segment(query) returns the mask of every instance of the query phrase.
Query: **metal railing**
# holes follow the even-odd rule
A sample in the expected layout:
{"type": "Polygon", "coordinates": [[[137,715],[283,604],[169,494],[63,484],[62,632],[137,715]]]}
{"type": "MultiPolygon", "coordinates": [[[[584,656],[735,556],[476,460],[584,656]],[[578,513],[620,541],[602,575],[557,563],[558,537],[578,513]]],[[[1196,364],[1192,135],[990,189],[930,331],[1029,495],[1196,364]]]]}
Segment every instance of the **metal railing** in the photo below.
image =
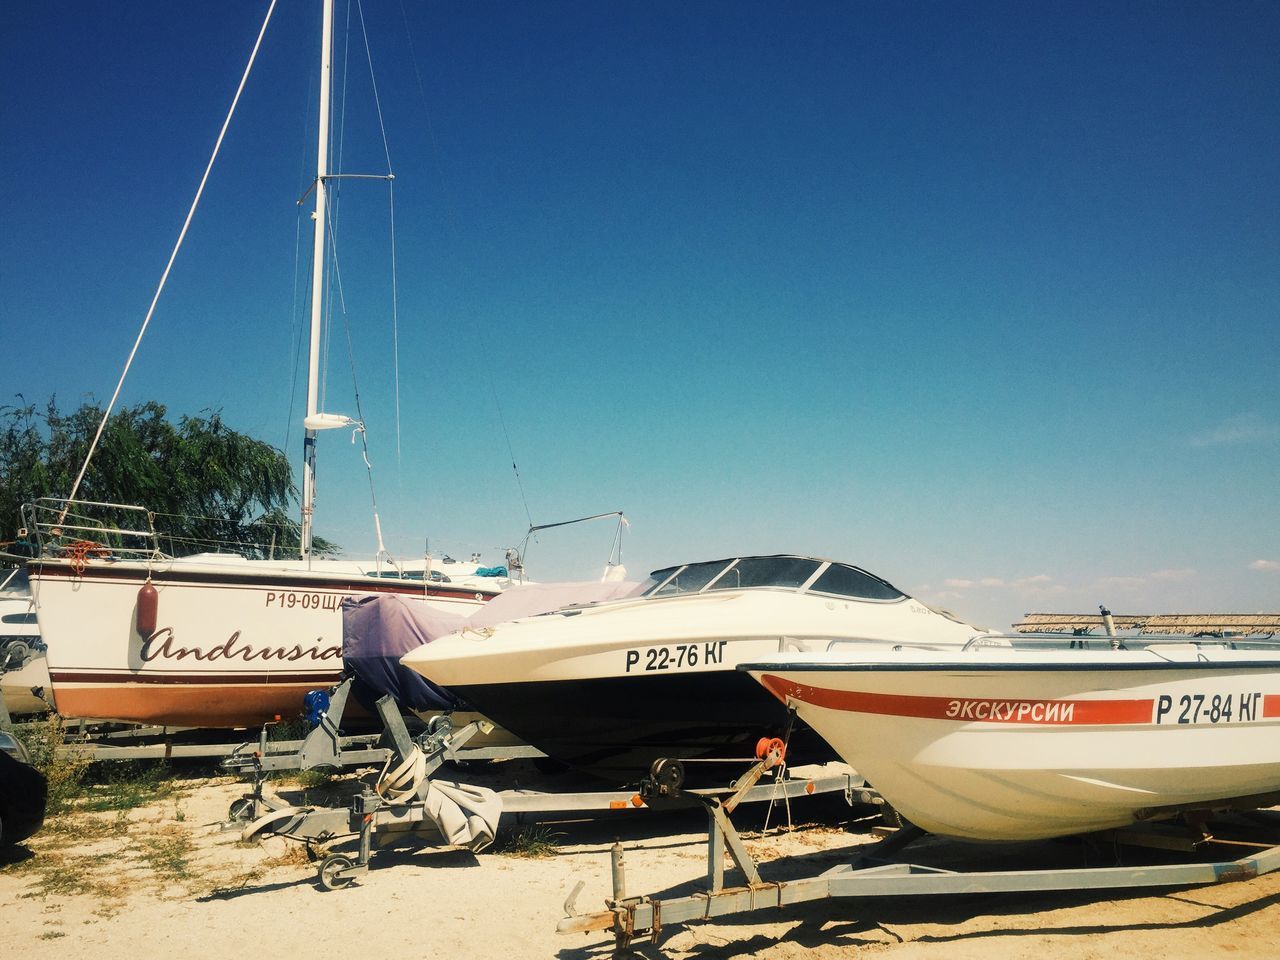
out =
{"type": "Polygon", "coordinates": [[[90,551],[123,559],[145,559],[163,556],[152,513],[141,506],[89,501],[76,501],[53,498],[41,498],[24,505],[22,509],[23,525],[17,543],[26,543],[36,556],[60,556],[90,551]]]}
{"type": "Polygon", "coordinates": [[[252,559],[281,559],[297,555],[297,526],[263,519],[243,523],[226,518],[159,513],[137,505],[43,497],[22,507],[23,525],[14,547],[31,555],[47,557],[84,556],[138,560],[157,559],[211,552],[232,554],[252,559]]]}

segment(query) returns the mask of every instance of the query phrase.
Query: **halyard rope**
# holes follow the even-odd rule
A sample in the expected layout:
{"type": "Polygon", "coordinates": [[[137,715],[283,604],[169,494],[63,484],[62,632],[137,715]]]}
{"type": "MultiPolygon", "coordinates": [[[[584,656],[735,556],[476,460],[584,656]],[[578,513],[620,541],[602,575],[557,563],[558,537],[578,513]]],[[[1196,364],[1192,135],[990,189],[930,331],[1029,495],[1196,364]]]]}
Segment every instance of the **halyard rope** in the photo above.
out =
{"type": "Polygon", "coordinates": [[[276,0],[271,0],[269,7],[207,165],[185,220],[115,389],[102,418],[78,475],[67,497],[67,502],[62,514],[63,521],[81,484],[124,383],[155,310],[158,301],[193,218],[217,156],[241,95],[245,87],[276,4],[276,0]]]}

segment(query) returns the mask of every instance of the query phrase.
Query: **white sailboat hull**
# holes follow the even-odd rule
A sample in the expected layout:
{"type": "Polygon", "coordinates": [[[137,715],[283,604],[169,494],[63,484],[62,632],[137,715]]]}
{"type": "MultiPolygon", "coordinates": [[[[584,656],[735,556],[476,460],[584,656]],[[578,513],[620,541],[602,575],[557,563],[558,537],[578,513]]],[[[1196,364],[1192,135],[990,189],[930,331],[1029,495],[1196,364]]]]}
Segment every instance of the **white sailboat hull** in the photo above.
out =
{"type": "Polygon", "coordinates": [[[1280,792],[1280,655],[1254,651],[1208,650],[1178,655],[1145,651],[1000,652],[975,650],[953,659],[906,650],[846,658],[781,659],[746,667],[765,687],[791,705],[908,820],[935,834],[981,840],[1021,840],[1060,836],[1128,825],[1167,808],[1280,792]]]}
{"type": "Polygon", "coordinates": [[[300,714],[304,693],[336,683],[342,668],[342,599],[360,594],[390,592],[465,615],[501,589],[503,582],[439,584],[366,575],[353,563],[315,561],[311,564],[205,557],[146,563],[91,560],[80,570],[66,562],[41,560],[31,563],[31,582],[41,633],[48,649],[48,667],[55,706],[62,716],[158,724],[212,727],[248,726],[300,714]],[[137,627],[138,594],[149,578],[158,595],[156,623],[144,636],[137,627]]]}

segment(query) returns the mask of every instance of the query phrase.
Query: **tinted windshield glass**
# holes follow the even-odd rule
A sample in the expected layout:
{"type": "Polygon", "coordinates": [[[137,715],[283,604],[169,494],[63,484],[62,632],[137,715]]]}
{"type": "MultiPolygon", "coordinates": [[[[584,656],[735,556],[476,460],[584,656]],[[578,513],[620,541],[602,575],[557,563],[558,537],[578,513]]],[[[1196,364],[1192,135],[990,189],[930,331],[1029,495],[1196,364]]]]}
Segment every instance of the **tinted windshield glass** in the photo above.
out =
{"type": "Polygon", "coordinates": [[[21,567],[14,569],[0,569],[0,592],[29,592],[29,583],[27,570],[21,567]]]}
{"type": "MultiPolygon", "coordinates": [[[[698,592],[717,574],[727,566],[727,561],[721,560],[712,562],[688,565],[678,574],[659,589],[646,591],[646,595],[664,596],[698,592]]],[[[654,574],[654,579],[660,579],[665,570],[654,574]]]]}
{"type": "Polygon", "coordinates": [[[855,568],[833,563],[811,587],[811,591],[865,599],[898,599],[904,596],[900,591],[883,581],[855,568]]]}
{"type": "Polygon", "coordinates": [[[818,560],[789,557],[759,557],[742,559],[712,586],[712,590],[733,589],[768,586],[797,588],[805,583],[821,565],[818,560]]]}

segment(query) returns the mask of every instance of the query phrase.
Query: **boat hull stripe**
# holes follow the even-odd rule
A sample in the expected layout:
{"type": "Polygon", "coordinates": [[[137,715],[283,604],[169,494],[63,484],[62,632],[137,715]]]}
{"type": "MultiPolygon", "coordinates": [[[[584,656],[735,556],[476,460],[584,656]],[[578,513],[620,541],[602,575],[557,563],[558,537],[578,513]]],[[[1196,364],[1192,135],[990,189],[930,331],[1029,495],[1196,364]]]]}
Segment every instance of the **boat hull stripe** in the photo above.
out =
{"type": "Polygon", "coordinates": [[[109,685],[138,684],[189,684],[234,686],[307,683],[325,686],[337,683],[340,678],[340,671],[329,670],[307,673],[264,672],[176,673],[97,672],[50,672],[50,681],[55,687],[59,684],[86,684],[109,685]]]}
{"type": "Polygon", "coordinates": [[[793,699],[816,706],[846,712],[968,722],[1045,725],[1101,725],[1151,723],[1155,704],[1152,699],[1072,700],[1047,700],[899,695],[838,690],[797,683],[772,674],[763,674],[760,682],[783,702],[793,699]]]}

